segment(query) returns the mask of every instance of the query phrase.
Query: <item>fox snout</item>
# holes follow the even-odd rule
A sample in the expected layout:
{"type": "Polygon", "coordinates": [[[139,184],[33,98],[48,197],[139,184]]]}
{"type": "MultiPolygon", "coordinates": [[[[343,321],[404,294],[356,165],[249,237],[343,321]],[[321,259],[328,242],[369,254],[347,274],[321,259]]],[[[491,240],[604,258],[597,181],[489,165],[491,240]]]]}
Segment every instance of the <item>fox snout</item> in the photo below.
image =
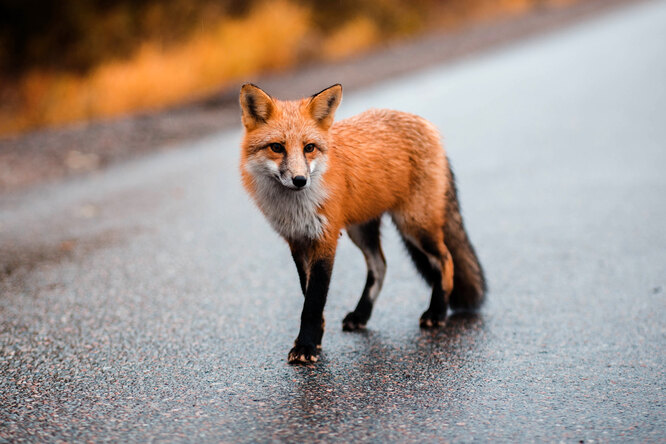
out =
{"type": "Polygon", "coordinates": [[[287,171],[280,174],[279,179],[282,185],[288,188],[295,190],[300,190],[306,188],[309,184],[310,180],[309,175],[299,172],[293,172],[287,171]]]}
{"type": "Polygon", "coordinates": [[[279,178],[281,183],[286,187],[295,190],[300,190],[307,187],[310,182],[309,166],[306,160],[300,156],[292,156],[286,155],[279,167],[279,178]]]}

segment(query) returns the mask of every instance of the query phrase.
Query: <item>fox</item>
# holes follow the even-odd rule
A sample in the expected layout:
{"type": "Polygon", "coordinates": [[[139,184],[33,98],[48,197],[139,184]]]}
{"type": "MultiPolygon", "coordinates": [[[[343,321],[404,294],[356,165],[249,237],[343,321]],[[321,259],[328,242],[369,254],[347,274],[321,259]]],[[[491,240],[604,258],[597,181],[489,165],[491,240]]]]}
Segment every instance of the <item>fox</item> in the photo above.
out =
{"type": "Polygon", "coordinates": [[[474,311],[483,303],[487,289],[483,269],[464,227],[453,174],[437,128],[424,118],[409,113],[384,109],[372,109],[334,123],[334,115],[342,99],[342,85],[335,84],[309,97],[298,100],[281,100],[274,98],[252,83],[245,83],[240,90],[241,119],[244,130],[241,144],[240,171],[244,188],[275,231],[286,240],[295,264],[304,301],[299,332],[287,359],[290,364],[312,364],[318,361],[325,327],[324,312],[338,241],[343,229],[363,254],[367,268],[365,285],[357,305],[342,321],[343,331],[356,331],[365,329],[382,286],[387,267],[380,240],[381,219],[386,213],[397,228],[403,243],[417,270],[432,290],[429,306],[419,319],[420,328],[436,329],[445,325],[448,309],[474,311]]]}

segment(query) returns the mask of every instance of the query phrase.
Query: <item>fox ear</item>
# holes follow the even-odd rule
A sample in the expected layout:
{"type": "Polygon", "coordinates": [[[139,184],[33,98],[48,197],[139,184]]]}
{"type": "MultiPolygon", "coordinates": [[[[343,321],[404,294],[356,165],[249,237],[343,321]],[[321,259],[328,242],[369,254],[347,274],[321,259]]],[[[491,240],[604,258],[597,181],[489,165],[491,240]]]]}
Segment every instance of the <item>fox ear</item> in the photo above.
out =
{"type": "Polygon", "coordinates": [[[242,121],[247,130],[252,129],[261,124],[266,123],[275,109],[275,105],[271,97],[258,87],[250,83],[246,83],[241,87],[240,96],[240,103],[242,110],[242,121]]]}
{"type": "Polygon", "coordinates": [[[312,96],[307,105],[308,110],[311,116],[319,125],[325,129],[327,129],[332,125],[334,118],[334,114],[342,98],[342,87],[340,84],[336,84],[312,96]]]}

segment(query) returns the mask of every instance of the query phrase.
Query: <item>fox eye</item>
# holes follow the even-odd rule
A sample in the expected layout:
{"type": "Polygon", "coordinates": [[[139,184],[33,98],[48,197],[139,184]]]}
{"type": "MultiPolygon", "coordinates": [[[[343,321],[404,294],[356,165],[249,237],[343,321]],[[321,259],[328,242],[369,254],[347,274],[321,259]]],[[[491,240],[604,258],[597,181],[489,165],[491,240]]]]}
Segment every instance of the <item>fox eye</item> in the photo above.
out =
{"type": "Polygon", "coordinates": [[[309,153],[313,152],[315,148],[315,145],[311,143],[308,144],[304,146],[304,152],[309,153]]]}
{"type": "Polygon", "coordinates": [[[276,153],[280,153],[284,152],[284,147],[282,144],[278,143],[273,143],[269,144],[269,146],[272,151],[276,153]]]}

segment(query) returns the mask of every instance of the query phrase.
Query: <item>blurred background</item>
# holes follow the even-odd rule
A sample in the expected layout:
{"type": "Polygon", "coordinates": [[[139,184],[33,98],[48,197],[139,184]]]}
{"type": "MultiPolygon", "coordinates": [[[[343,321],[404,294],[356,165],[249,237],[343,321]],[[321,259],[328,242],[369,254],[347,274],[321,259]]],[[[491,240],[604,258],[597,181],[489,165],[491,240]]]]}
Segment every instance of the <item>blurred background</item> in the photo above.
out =
{"type": "Polygon", "coordinates": [[[291,0],[266,1],[248,0],[66,0],[55,2],[36,0],[1,0],[0,5],[0,137],[51,126],[173,106],[214,95],[243,79],[262,73],[274,73],[295,67],[350,58],[380,47],[426,33],[451,30],[474,23],[523,14],[536,8],[569,5],[575,0],[291,0]]]}

